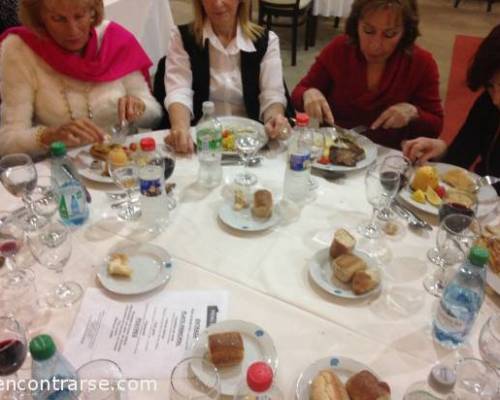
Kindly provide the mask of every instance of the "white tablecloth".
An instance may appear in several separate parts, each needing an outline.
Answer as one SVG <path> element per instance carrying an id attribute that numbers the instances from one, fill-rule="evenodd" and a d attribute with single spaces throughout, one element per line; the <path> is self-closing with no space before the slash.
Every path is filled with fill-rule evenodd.
<path id="1" fill-rule="evenodd" d="M 284 223 L 272 230 L 258 234 L 245 234 L 226 227 L 217 219 L 217 211 L 223 200 L 221 187 L 208 191 L 201 191 L 194 185 L 198 163 L 192 158 L 178 158 L 172 181 L 176 182 L 179 205 L 171 215 L 170 223 L 163 233 L 155 237 L 140 234 L 129 224 L 117 221 L 104 190 L 113 188 L 89 182 L 93 199 L 90 219 L 83 227 L 75 231 L 73 237 L 74 251 L 64 273 L 85 287 L 99 287 L 96 281 L 96 269 L 111 247 L 119 242 L 149 241 L 165 248 L 175 258 L 172 280 L 161 290 L 224 289 L 230 292 L 229 317 L 253 322 L 265 328 L 274 340 L 280 358 L 277 383 L 285 393 L 286 400 L 294 398 L 295 383 L 301 371 L 317 359 L 335 355 L 350 357 L 368 365 L 390 384 L 394 399 L 401 400 L 409 384 L 425 379 L 431 367 L 439 360 L 451 364 L 464 354 L 478 356 L 477 341 L 480 328 L 489 315 L 500 310 L 499 296 L 487 296 L 467 346 L 457 351 L 446 351 L 433 343 L 430 332 L 433 309 L 437 303 L 436 299 L 425 292 L 422 286 L 423 276 L 435 268 L 427 262 L 425 252 L 433 245 L 435 232 L 418 235 L 407 230 L 400 240 L 386 242 L 392 253 L 392 260 L 382 265 L 384 276 L 382 293 L 360 301 L 348 301 L 336 298 L 322 291 L 311 280 L 307 271 L 308 262 L 318 250 L 327 247 L 335 229 L 342 226 L 354 233 L 356 224 L 369 216 L 370 208 L 365 198 L 362 171 L 334 182 L 320 179 L 316 199 L 303 208 L 298 219 Z M 271 158 L 265 158 L 261 167 L 254 169 L 262 185 L 271 189 L 277 199 L 281 196 L 285 162 L 281 154 Z M 78 309 L 77 305 L 70 309 L 52 312 L 48 321 L 37 329 L 54 335 L 62 347 Z M 39 290 L 43 292 L 50 287 L 55 274 L 35 265 Z M 168 386 L 166 380 L 161 382 L 161 391 L 155 394 L 131 393 L 129 399 L 165 398 Z M 10 209 L 20 204 L 2 188 L 0 194 L 2 209 Z M 225 180 L 229 183 L 239 167 L 224 167 Z M 48 162 L 37 165 L 41 174 L 48 174 Z M 161 138 L 165 132 L 156 132 L 156 136 Z M 379 155 L 388 150 L 380 149 Z"/>
<path id="2" fill-rule="evenodd" d="M 354 0 L 314 0 L 313 9 L 313 15 L 319 16 L 332 17 L 346 17 L 349 15 L 353 1 Z"/>
<path id="3" fill-rule="evenodd" d="M 151 58 L 153 62 L 153 67 L 152 71 L 154 71 L 160 58 L 166 54 L 169 38 L 169 31 L 174 24 L 169 4 L 169 0 L 104 0 L 105 8 L 105 18 L 116 22 L 124 26 L 134 34 Z"/>

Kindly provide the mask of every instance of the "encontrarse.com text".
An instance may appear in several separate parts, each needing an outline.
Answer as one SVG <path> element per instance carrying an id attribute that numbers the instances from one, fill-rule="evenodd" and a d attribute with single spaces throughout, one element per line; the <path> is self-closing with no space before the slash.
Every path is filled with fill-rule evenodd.
<path id="1" fill-rule="evenodd" d="M 69 391 L 74 392 L 105 391 L 138 392 L 153 392 L 157 391 L 157 380 L 137 379 L 138 380 L 130 379 L 65 379 L 54 377 L 51 379 L 44 379 L 40 380 L 30 379 L 14 379 L 0 380 L 0 393 L 15 390 L 36 392 L 41 390 L 52 391 Z"/>

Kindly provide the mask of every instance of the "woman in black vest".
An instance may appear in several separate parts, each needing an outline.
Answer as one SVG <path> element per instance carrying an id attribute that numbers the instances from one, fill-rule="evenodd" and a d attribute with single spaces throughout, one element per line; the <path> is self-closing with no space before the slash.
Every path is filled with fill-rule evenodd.
<path id="1" fill-rule="evenodd" d="M 449 146 L 441 139 L 418 138 L 405 143 L 402 150 L 411 160 L 423 163 L 430 159 L 440 159 L 444 162 L 453 164 L 469 169 L 480 156 L 480 161 L 475 167 L 475 172 L 481 175 L 492 175 L 500 178 L 500 25 L 497 25 L 481 43 L 468 70 L 467 81 L 468 87 L 474 91 L 483 89 L 482 93 L 476 100 L 469 112 L 468 117 L 454 140 Z M 500 196 L 500 182 L 494 186 Z"/>
<path id="2" fill-rule="evenodd" d="M 195 18 L 192 24 L 181 26 L 173 32 L 166 61 L 165 84 L 166 89 L 165 106 L 169 115 L 171 130 L 165 141 L 181 153 L 189 153 L 193 151 L 193 143 L 189 134 L 189 126 L 197 123 L 202 114 L 202 102 L 209 100 L 214 102 L 216 115 L 239 115 L 264 122 L 266 131 L 270 138 L 277 138 L 289 131 L 289 125 L 285 115 L 287 101 L 283 78 L 278 36 L 249 21 L 250 0 L 193 0 Z"/>

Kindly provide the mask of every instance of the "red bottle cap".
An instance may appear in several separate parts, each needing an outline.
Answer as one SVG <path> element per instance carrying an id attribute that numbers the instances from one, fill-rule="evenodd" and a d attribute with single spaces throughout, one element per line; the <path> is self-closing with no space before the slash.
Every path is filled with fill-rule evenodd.
<path id="1" fill-rule="evenodd" d="M 255 362 L 248 367 L 247 374 L 247 383 L 250 388 L 255 392 L 263 392 L 269 389 L 272 383 L 273 379 L 273 372 L 271 368 L 267 363 L 263 362 Z"/>
<path id="2" fill-rule="evenodd" d="M 305 113 L 297 113 L 296 116 L 296 122 L 297 126 L 301 126 L 304 127 L 308 125 L 309 123 L 309 118 L 307 114 Z"/>
<path id="3" fill-rule="evenodd" d="M 154 151 L 156 147 L 156 143 L 154 138 L 150 137 L 145 137 L 140 140 L 140 146 L 142 151 Z"/>

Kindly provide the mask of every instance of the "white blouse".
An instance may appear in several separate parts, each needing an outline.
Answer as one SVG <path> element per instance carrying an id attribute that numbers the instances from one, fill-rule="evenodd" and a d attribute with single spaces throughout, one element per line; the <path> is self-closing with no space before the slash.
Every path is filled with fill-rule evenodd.
<path id="1" fill-rule="evenodd" d="M 214 102 L 216 115 L 226 115 L 247 116 L 244 104 L 240 62 L 240 51 L 251 52 L 256 52 L 254 44 L 249 38 L 245 37 L 239 25 L 235 37 L 225 49 L 214 32 L 209 21 L 204 24 L 203 40 L 209 40 L 210 77 L 210 88 L 209 99 Z M 184 49 L 182 39 L 178 28 L 174 27 L 171 35 L 171 39 L 166 59 L 165 82 L 166 91 L 165 106 L 167 110 L 170 105 L 177 102 L 186 106 L 193 113 L 192 70 L 191 72 L 189 55 Z M 268 47 L 260 65 L 260 92 L 259 99 L 261 120 L 263 112 L 272 104 L 276 102 L 286 107 L 286 101 L 278 36 L 270 30 Z"/>

